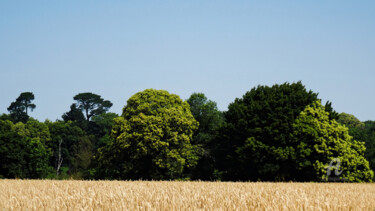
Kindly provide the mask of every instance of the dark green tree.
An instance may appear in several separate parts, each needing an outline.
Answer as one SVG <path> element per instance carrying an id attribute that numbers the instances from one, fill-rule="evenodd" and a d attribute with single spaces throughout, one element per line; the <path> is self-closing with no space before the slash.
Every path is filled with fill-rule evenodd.
<path id="1" fill-rule="evenodd" d="M 1 114 L 0 116 L 0 120 L 5 120 L 3 121 L 7 120 L 12 121 L 11 115 L 9 114 Z"/>
<path id="2" fill-rule="evenodd" d="M 65 122 L 71 121 L 72 122 L 77 126 L 81 128 L 86 131 L 88 130 L 88 123 L 83 114 L 81 110 L 81 108 L 80 110 L 74 102 L 70 107 L 70 111 L 63 114 L 62 117 Z"/>
<path id="3" fill-rule="evenodd" d="M 295 175 L 293 160 L 294 149 L 293 136 L 293 123 L 306 106 L 310 105 L 318 99 L 318 94 L 307 90 L 301 82 L 291 84 L 285 83 L 280 85 L 268 86 L 259 86 L 246 93 L 241 99 L 237 98 L 234 102 L 229 105 L 227 113 L 225 112 L 226 123 L 220 130 L 220 140 L 215 151 L 219 166 L 225 180 L 287 180 L 294 179 Z M 333 110 L 331 107 L 326 110 Z M 327 108 L 331 105 L 327 103 Z"/>
<path id="4" fill-rule="evenodd" d="M 41 127 L 43 131 L 37 131 L 41 128 L 37 128 L 33 127 L 38 124 L 34 122 L 25 125 L 21 122 L 14 124 L 10 121 L 6 120 L 0 120 L 0 176 L 8 178 L 43 178 L 47 177 L 51 169 L 48 165 L 48 161 L 51 155 L 51 153 L 44 143 L 47 143 L 49 138 L 48 130 L 42 126 Z"/>
<path id="5" fill-rule="evenodd" d="M 105 113 L 112 105 L 111 101 L 105 100 L 99 95 L 87 92 L 88 93 L 83 93 L 77 94 L 74 98 L 77 102 L 77 108 L 82 109 L 80 110 L 84 112 L 87 122 L 89 122 L 91 117 Z"/>
<path id="6" fill-rule="evenodd" d="M 92 150 L 92 140 L 86 132 L 76 125 L 71 121 L 64 122 L 62 121 L 58 121 L 54 122 L 46 122 L 49 128 L 51 135 L 52 139 L 49 145 L 53 152 L 53 156 L 50 160 L 50 165 L 56 169 L 58 165 L 59 155 L 59 144 L 61 140 L 61 156 L 63 160 L 61 168 L 63 169 L 67 169 L 66 173 L 72 176 L 83 177 L 86 173 L 87 165 L 91 163 L 93 151 Z M 89 152 L 85 149 L 90 149 L 90 152 Z M 88 153 L 91 156 L 87 156 Z"/>
<path id="7" fill-rule="evenodd" d="M 21 93 L 19 97 L 18 97 L 14 103 L 13 101 L 9 107 L 8 106 L 8 111 L 9 111 L 13 120 L 13 122 L 23 122 L 23 123 L 27 122 L 28 118 L 29 118 L 28 114 L 28 110 L 29 108 L 32 112 L 36 107 L 36 105 L 30 102 L 34 100 L 34 98 L 35 98 L 33 93 L 31 92 L 23 92 L 25 93 Z"/>
<path id="8" fill-rule="evenodd" d="M 364 128 L 364 132 L 359 132 L 362 130 L 360 129 L 352 129 L 351 128 L 350 133 L 353 133 L 353 137 L 360 133 L 358 140 L 365 142 L 366 149 L 365 154 L 366 159 L 368 160 L 370 164 L 370 168 L 375 172 L 375 121 L 365 121 L 364 124 L 365 124 Z M 375 182 L 375 177 L 373 179 Z"/>
<path id="9" fill-rule="evenodd" d="M 104 146 L 110 141 L 111 137 L 112 128 L 114 124 L 114 119 L 120 116 L 114 113 L 108 112 L 109 113 L 105 113 L 92 117 L 91 128 L 91 134 L 95 135 L 94 136 L 97 141 L 95 146 L 95 149 L 99 148 Z"/>
<path id="10" fill-rule="evenodd" d="M 200 158 L 196 167 L 192 169 L 189 173 L 192 179 L 209 180 L 219 179 L 214 176 L 215 169 L 213 151 L 215 144 L 215 140 L 217 137 L 217 131 L 220 126 L 224 123 L 224 118 L 223 113 L 218 110 L 217 105 L 214 101 L 208 100 L 206 96 L 202 93 L 193 93 L 187 101 L 189 103 L 191 112 L 195 119 L 199 122 L 199 126 L 198 130 L 194 134 L 191 143 L 198 147 L 197 152 Z"/>
<path id="11" fill-rule="evenodd" d="M 134 95 L 128 100 L 121 117 L 116 118 L 113 128 L 113 140 L 105 147 L 99 149 L 98 160 L 98 168 L 99 174 L 105 178 L 128 179 L 171 179 L 180 178 L 185 168 L 190 168 L 196 165 L 198 157 L 195 153 L 196 147 L 190 143 L 194 131 L 198 128 L 198 123 L 191 114 L 189 104 L 180 99 L 180 97 L 162 90 L 147 89 Z"/>

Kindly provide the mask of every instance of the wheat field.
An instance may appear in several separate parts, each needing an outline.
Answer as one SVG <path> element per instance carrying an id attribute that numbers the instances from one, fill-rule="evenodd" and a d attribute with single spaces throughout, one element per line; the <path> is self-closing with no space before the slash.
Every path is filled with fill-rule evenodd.
<path id="1" fill-rule="evenodd" d="M 187 182 L 165 181 L 80 181 L 68 180 L 64 181 L 46 180 L 0 180 L 0 210 L 375 210 L 375 184 L 316 183 L 253 183 L 231 182 Z"/>

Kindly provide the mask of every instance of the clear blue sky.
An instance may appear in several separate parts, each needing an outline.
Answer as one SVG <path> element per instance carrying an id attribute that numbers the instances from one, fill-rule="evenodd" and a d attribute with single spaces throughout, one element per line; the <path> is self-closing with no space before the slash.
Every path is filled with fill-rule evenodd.
<path id="1" fill-rule="evenodd" d="M 93 92 L 113 102 L 112 112 L 120 113 L 128 98 L 132 95 L 147 88 L 165 89 L 186 99 L 194 92 L 204 92 L 209 99 L 216 101 L 221 110 L 226 110 L 229 103 L 256 85 L 271 85 L 278 83 L 302 81 L 308 89 L 318 92 L 322 100 L 331 100 L 336 111 L 352 113 L 361 120 L 375 120 L 375 1 L 332 0 L 328 1 L 247 1 L 114 1 L 21 1 L 1 0 L 0 8 L 0 113 L 8 113 L 7 108 L 22 92 L 29 91 L 34 92 L 36 108 L 30 115 L 42 121 L 46 119 L 55 120 L 68 110 L 73 101 L 73 96 L 81 92 Z"/>

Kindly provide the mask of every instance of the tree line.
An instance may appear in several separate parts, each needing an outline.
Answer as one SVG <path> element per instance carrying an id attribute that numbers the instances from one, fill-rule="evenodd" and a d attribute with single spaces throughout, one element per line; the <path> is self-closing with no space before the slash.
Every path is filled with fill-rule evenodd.
<path id="1" fill-rule="evenodd" d="M 329 172 L 340 169 L 340 174 L 336 175 L 341 181 L 356 182 L 368 182 L 373 180 L 375 167 L 375 121 L 360 122 L 354 115 L 344 113 L 338 114 L 333 108 L 330 102 L 323 104 L 317 93 L 307 89 L 301 82 L 254 87 L 229 105 L 227 111 L 219 111 L 215 102 L 209 99 L 202 93 L 194 93 L 186 100 L 164 90 L 147 89 L 137 93 L 128 99 L 121 115 L 108 112 L 113 103 L 94 93 L 80 93 L 73 97 L 74 103 L 70 106 L 70 110 L 63 114 L 61 120 L 40 122 L 29 115 L 37 106 L 32 103 L 35 95 L 31 92 L 23 92 L 8 108 L 9 114 L 1 114 L 0 119 L 0 178 L 102 179 L 187 180 L 260 181 L 329 181 Z M 336 165 L 328 165 L 334 161 Z"/>

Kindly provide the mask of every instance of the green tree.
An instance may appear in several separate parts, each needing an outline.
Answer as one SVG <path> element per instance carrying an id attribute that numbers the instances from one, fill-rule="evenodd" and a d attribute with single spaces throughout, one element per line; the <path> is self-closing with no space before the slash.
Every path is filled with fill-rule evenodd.
<path id="1" fill-rule="evenodd" d="M 62 141 L 61 146 L 61 156 L 63 160 L 62 167 L 67 168 L 70 175 L 76 174 L 77 175 L 84 175 L 87 165 L 91 163 L 93 151 L 89 152 L 85 149 L 92 149 L 92 143 L 90 138 L 85 131 L 76 125 L 71 121 L 64 122 L 62 121 L 57 121 L 55 122 L 47 122 L 51 135 L 52 139 L 49 145 L 53 152 L 53 156 L 50 160 L 50 165 L 55 167 L 55 170 L 58 166 L 59 150 L 59 142 Z M 86 155 L 90 153 L 91 157 Z"/>
<path id="2" fill-rule="evenodd" d="M 363 123 L 353 115 L 352 114 L 348 114 L 343 112 L 339 114 L 338 119 L 337 121 L 342 124 L 345 125 L 350 128 L 364 128 L 365 124 Z"/>
<path id="3" fill-rule="evenodd" d="M 349 128 L 349 133 L 354 139 L 365 143 L 366 149 L 365 154 L 365 158 L 369 161 L 371 170 L 375 172 L 375 122 L 373 121 L 360 122 L 354 115 L 343 113 L 341 113 L 338 121 Z"/>
<path id="4" fill-rule="evenodd" d="M 95 137 L 97 141 L 96 145 L 94 146 L 95 148 L 96 149 L 104 146 L 110 141 L 111 137 L 112 128 L 114 124 L 114 119 L 120 116 L 114 113 L 108 112 L 109 113 L 105 113 L 92 117 L 91 132 Z"/>
<path id="5" fill-rule="evenodd" d="M 338 123 L 334 120 L 329 120 L 329 113 L 325 111 L 324 107 L 317 101 L 311 106 L 307 106 L 305 110 L 299 115 L 293 125 L 294 129 L 294 135 L 296 147 L 293 147 L 294 155 L 296 162 L 298 180 L 319 181 L 325 181 L 327 178 L 327 166 L 333 159 L 337 158 L 341 160 L 340 171 L 342 171 L 341 178 L 351 182 L 371 181 L 374 175 L 372 170 L 370 170 L 369 163 L 364 157 L 365 147 L 365 143 L 353 139 L 349 134 L 348 128 Z"/>
<path id="6" fill-rule="evenodd" d="M 24 135 L 17 133 L 16 129 L 14 125 L 11 121 L 5 120 L 6 121 L 0 120 L 0 161 L 1 159 L 0 166 L 0 177 L 11 178 L 16 178 L 14 177 L 22 178 L 26 177 L 26 172 L 24 172 L 26 162 L 24 158 L 27 155 L 25 150 L 27 143 L 24 139 Z"/>
<path id="7" fill-rule="evenodd" d="M 365 154 L 365 158 L 369 161 L 371 170 L 375 172 L 375 123 L 374 121 L 370 121 L 362 122 L 357 118 L 354 115 L 345 113 L 341 113 L 338 118 L 338 122 L 344 125 L 349 128 L 349 133 L 354 139 L 365 143 L 366 149 Z"/>
<path id="8" fill-rule="evenodd" d="M 11 114 L 1 114 L 0 116 L 0 120 L 5 120 L 3 121 L 7 120 L 12 121 L 12 119 L 10 115 Z"/>
<path id="9" fill-rule="evenodd" d="M 353 133 L 353 137 L 354 136 L 358 134 L 362 134 L 358 137 L 358 140 L 365 142 L 366 148 L 365 156 L 367 160 L 368 160 L 370 164 L 370 168 L 375 172 L 375 121 L 366 121 L 365 123 L 364 121 L 365 126 L 364 128 L 364 132 L 357 132 L 356 134 L 356 129 L 350 130 L 350 133 Z M 359 130 L 361 129 L 357 129 L 357 131 Z M 375 177 L 374 180 L 375 182 Z"/>
<path id="10" fill-rule="evenodd" d="M 26 125 L 21 122 L 14 124 L 7 120 L 0 120 L 0 158 L 1 162 L 0 167 L 0 175 L 9 178 L 45 178 L 51 170 L 48 165 L 48 161 L 51 153 L 44 143 L 48 142 L 49 137 L 48 130 L 38 133 L 38 128 L 34 128 L 35 123 L 26 124 Z"/>
<path id="11" fill-rule="evenodd" d="M 196 147 L 190 143 L 194 131 L 198 128 L 198 123 L 191 114 L 189 104 L 181 100 L 179 96 L 161 90 L 147 89 L 134 95 L 128 100 L 121 117 L 116 118 L 113 128 L 113 140 L 105 147 L 99 149 L 98 160 L 100 174 L 107 178 L 128 179 L 172 179 L 181 177 L 184 169 L 196 166 L 198 158 L 194 151 Z"/>
<path id="12" fill-rule="evenodd" d="M 76 125 L 81 128 L 85 130 L 88 130 L 88 125 L 87 121 L 84 116 L 81 110 L 82 109 L 79 109 L 75 103 L 73 103 L 70 108 L 70 111 L 63 114 L 62 117 L 65 122 L 71 121 Z"/>
<path id="13" fill-rule="evenodd" d="M 36 107 L 36 105 L 30 102 L 34 100 L 34 98 L 35 98 L 33 93 L 31 92 L 23 92 L 25 93 L 21 93 L 19 97 L 18 97 L 14 103 L 13 101 L 9 107 L 8 106 L 8 111 L 9 111 L 13 120 L 13 122 L 23 122 L 23 123 L 27 122 L 28 118 L 29 118 L 28 113 L 28 109 L 31 109 L 32 112 Z"/>
<path id="14" fill-rule="evenodd" d="M 83 111 L 86 117 L 87 122 L 89 122 L 91 117 L 94 116 L 99 115 L 106 112 L 112 105 L 111 101 L 105 100 L 99 95 L 87 92 L 88 93 L 83 93 L 77 94 L 74 98 L 77 102 L 77 107 Z"/>
<path id="15" fill-rule="evenodd" d="M 294 153 L 293 142 L 292 144 L 293 125 L 294 121 L 305 108 L 307 106 L 318 100 L 318 94 L 307 90 L 301 82 L 291 84 L 285 83 L 280 85 L 266 86 L 259 86 L 246 93 L 242 98 L 236 100 L 228 106 L 228 110 L 225 114 L 226 123 L 220 130 L 220 138 L 215 151 L 219 166 L 219 170 L 223 173 L 223 179 L 228 180 L 286 180 L 293 179 L 296 173 L 293 168 L 293 164 L 291 157 Z M 331 107 L 330 103 L 326 103 L 327 109 L 333 111 Z"/>
<path id="16" fill-rule="evenodd" d="M 215 169 L 214 162 L 213 150 L 215 145 L 215 140 L 217 137 L 217 131 L 220 126 L 224 123 L 224 118 L 223 113 L 218 110 L 217 105 L 214 101 L 208 100 L 206 96 L 202 93 L 193 93 L 187 101 L 189 103 L 191 112 L 195 119 L 199 122 L 199 126 L 198 130 L 194 134 L 191 143 L 198 147 L 197 152 L 199 154 L 200 158 L 196 167 L 192 169 L 189 173 L 193 179 L 208 180 L 219 179 L 214 176 Z"/>

